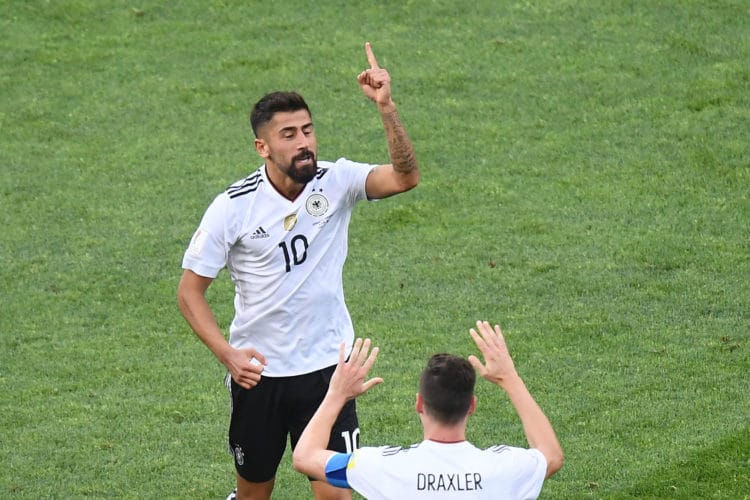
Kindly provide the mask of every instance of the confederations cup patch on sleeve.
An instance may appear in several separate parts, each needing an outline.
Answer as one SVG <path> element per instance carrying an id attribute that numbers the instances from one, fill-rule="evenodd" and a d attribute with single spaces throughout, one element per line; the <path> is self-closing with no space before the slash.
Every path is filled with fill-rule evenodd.
<path id="1" fill-rule="evenodd" d="M 189 246 L 189 252 L 196 256 L 199 256 L 208 237 L 208 233 L 200 228 L 195 232 Z"/>

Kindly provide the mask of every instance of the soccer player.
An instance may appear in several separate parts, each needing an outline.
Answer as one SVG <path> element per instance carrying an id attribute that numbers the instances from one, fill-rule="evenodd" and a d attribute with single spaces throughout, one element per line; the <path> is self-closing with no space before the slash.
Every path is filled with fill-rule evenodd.
<path id="1" fill-rule="evenodd" d="M 343 488 L 351 488 L 369 499 L 414 499 L 425 498 L 458 499 L 466 498 L 511 499 L 537 498 L 544 480 L 559 470 L 563 462 L 563 453 L 553 428 L 517 373 L 499 327 L 481 321 L 469 332 L 485 359 L 484 365 L 475 355 L 465 359 L 447 354 L 434 355 L 422 373 L 416 400 L 416 410 L 422 422 L 424 441 L 407 448 L 387 446 L 360 448 L 348 454 L 325 449 L 326 437 L 341 408 L 350 400 L 382 382 L 382 378 L 365 379 L 377 357 L 378 349 L 374 347 L 369 354 L 370 340 L 357 339 L 347 361 L 341 345 L 338 364 L 330 382 L 328 393 L 299 440 L 293 456 L 294 467 L 299 471 Z M 481 450 L 466 440 L 467 421 L 477 405 L 474 394 L 475 370 L 483 377 L 503 389 L 519 414 L 530 449 L 498 445 Z"/>
<path id="2" fill-rule="evenodd" d="M 232 406 L 228 440 L 236 468 L 236 498 L 270 498 L 276 472 L 289 436 L 293 448 L 308 421 L 323 399 L 338 358 L 340 342 L 350 349 L 354 339 L 353 325 L 344 300 L 342 274 L 347 252 L 348 227 L 354 205 L 361 200 L 381 199 L 415 188 L 420 176 L 413 148 L 392 100 L 389 72 L 379 66 L 368 42 L 364 49 L 370 66 L 356 77 L 362 92 L 376 104 L 383 122 L 390 159 L 390 164 L 361 164 L 342 158 L 334 162 L 318 161 L 316 136 L 310 111 L 304 99 L 295 92 L 274 92 L 258 100 L 249 117 L 255 137 L 254 146 L 264 165 L 217 196 L 206 211 L 183 257 L 183 274 L 177 289 L 180 311 L 196 334 L 226 368 Z M 214 278 L 226 266 L 233 282 L 235 315 L 229 329 L 229 342 L 225 339 L 205 295 Z M 349 402 L 331 425 L 324 447 L 347 453 L 357 447 L 359 430 L 354 401 Z M 351 499 L 351 491 L 332 487 L 324 481 L 310 481 L 316 499 Z"/>

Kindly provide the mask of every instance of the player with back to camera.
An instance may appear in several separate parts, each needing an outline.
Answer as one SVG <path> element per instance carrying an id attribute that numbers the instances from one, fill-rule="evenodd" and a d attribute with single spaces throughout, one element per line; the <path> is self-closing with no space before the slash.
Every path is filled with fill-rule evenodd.
<path id="1" fill-rule="evenodd" d="M 368 42 L 364 49 L 370 66 L 356 77 L 363 93 L 377 105 L 385 131 L 390 163 L 380 165 L 356 163 L 343 158 L 334 163 L 317 160 L 317 142 L 311 114 L 303 98 L 294 92 L 274 92 L 258 100 L 251 113 L 255 149 L 265 163 L 257 170 L 216 197 L 207 210 L 183 258 L 184 271 L 178 289 L 178 303 L 186 321 L 228 371 L 227 379 L 232 405 L 228 443 L 235 460 L 237 488 L 230 496 L 240 499 L 269 499 L 273 490 L 276 472 L 289 436 L 293 447 L 324 396 L 339 355 L 339 343 L 351 348 L 354 338 L 353 325 L 343 297 L 342 272 L 347 253 L 348 226 L 354 205 L 361 200 L 381 199 L 413 189 L 420 179 L 413 148 L 392 100 L 389 72 L 379 66 Z M 211 282 L 225 266 L 235 286 L 235 312 L 227 343 L 205 296 Z M 353 399 L 343 408 L 324 439 L 332 451 L 349 452 L 356 448 L 360 431 Z M 315 499 L 351 499 L 351 490 L 336 488 L 323 481 L 310 479 Z"/>
<path id="2" fill-rule="evenodd" d="M 332 377 L 327 394 L 299 440 L 293 456 L 294 468 L 301 472 L 344 488 L 351 488 L 369 499 L 410 499 L 428 498 L 451 499 L 484 498 L 497 500 L 537 498 L 544 481 L 563 466 L 563 453 L 553 428 L 517 373 L 499 326 L 491 327 L 487 322 L 477 321 L 477 330 L 471 329 L 470 334 L 484 357 L 484 364 L 474 354 L 465 359 L 447 354 L 437 354 L 431 357 L 421 376 L 416 401 L 416 409 L 423 426 L 423 441 L 408 448 L 388 446 L 363 447 L 347 454 L 325 449 L 325 438 L 343 405 L 384 381 L 378 377 L 365 380 L 378 355 L 377 346 L 370 353 L 370 340 L 357 339 L 347 361 L 342 344 L 337 367 Z M 498 445 L 481 450 L 466 440 L 467 423 L 476 406 L 474 393 L 475 369 L 482 377 L 502 388 L 519 414 L 530 449 Z"/>

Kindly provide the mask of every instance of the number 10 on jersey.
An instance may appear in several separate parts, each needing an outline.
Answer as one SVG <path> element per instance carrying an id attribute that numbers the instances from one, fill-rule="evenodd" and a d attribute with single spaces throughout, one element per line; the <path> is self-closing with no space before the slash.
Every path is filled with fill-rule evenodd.
<path id="1" fill-rule="evenodd" d="M 290 273 L 292 265 L 300 265 L 305 261 L 307 256 L 308 242 L 304 235 L 295 235 L 290 241 L 288 247 L 286 241 L 283 241 L 278 245 L 282 250 L 285 261 L 285 271 Z"/>

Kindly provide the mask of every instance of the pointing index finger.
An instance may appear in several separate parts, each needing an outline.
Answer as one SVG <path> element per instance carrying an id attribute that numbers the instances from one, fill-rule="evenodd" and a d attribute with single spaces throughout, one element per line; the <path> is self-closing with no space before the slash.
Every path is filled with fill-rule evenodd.
<path id="1" fill-rule="evenodd" d="M 371 69 L 379 69 L 379 66 L 372 50 L 371 46 L 369 42 L 366 42 L 365 47 L 367 58 Z"/>

